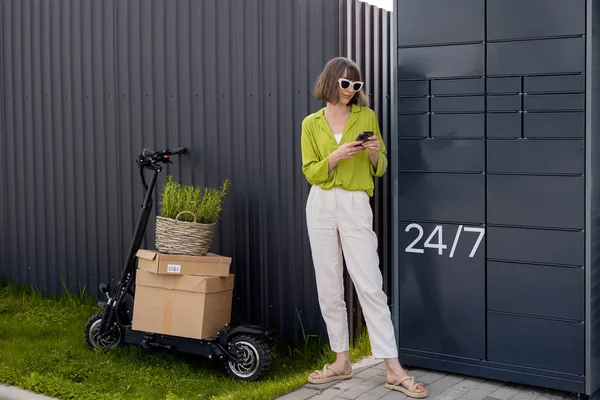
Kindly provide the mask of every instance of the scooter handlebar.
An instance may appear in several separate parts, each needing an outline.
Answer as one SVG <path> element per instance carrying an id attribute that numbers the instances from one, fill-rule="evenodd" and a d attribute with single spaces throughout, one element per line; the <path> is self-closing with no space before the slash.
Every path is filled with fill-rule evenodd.
<path id="1" fill-rule="evenodd" d="M 149 149 L 143 149 L 140 153 L 138 157 L 138 163 L 140 166 L 156 164 L 160 162 L 165 163 L 171 163 L 169 159 L 171 155 L 175 155 L 185 153 L 188 151 L 185 147 L 177 147 L 179 148 L 156 151 Z"/>
<path id="2" fill-rule="evenodd" d="M 181 154 L 187 152 L 187 149 L 183 147 L 179 147 L 172 150 L 168 149 L 159 151 L 155 151 L 150 149 L 143 149 L 139 154 L 136 162 L 140 168 L 140 175 L 142 183 L 145 189 L 148 190 L 148 186 L 145 179 L 144 174 L 144 168 L 152 168 L 156 167 L 160 163 L 165 163 L 163 164 L 171 163 L 170 158 L 171 155 Z"/>
<path id="3" fill-rule="evenodd" d="M 140 157 L 147 158 L 152 158 L 155 154 L 156 153 L 154 150 L 148 149 L 143 149 L 140 154 Z"/>
<path id="4" fill-rule="evenodd" d="M 182 154 L 186 153 L 187 151 L 188 150 L 184 147 L 180 147 L 172 150 L 169 150 L 171 155 Z"/>

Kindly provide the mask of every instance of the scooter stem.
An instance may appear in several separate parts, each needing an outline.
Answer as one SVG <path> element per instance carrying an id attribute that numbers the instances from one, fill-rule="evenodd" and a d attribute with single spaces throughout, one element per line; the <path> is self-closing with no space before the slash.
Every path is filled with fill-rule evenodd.
<path id="1" fill-rule="evenodd" d="M 133 274 L 135 261 L 135 256 L 141 245 L 144 236 L 152 206 L 152 195 L 156 182 L 158 174 L 161 170 L 160 166 L 156 166 L 153 168 L 153 173 L 140 210 L 136 227 L 126 260 L 126 265 L 119 282 L 124 282 L 127 278 L 127 274 Z"/>

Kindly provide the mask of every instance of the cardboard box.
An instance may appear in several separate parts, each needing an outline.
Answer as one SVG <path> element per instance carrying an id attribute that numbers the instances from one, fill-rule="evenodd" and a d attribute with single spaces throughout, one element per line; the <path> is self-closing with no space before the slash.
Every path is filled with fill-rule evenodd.
<path id="1" fill-rule="evenodd" d="M 180 255 L 160 253 L 156 251 L 142 249 L 137 251 L 138 263 L 138 268 L 157 274 L 167 274 L 229 277 L 231 258 L 208 253 L 206 256 L 196 256 Z"/>
<path id="2" fill-rule="evenodd" d="M 200 339 L 215 336 L 224 325 L 230 322 L 234 281 L 234 274 L 230 275 L 226 278 L 201 276 L 156 274 L 143 270 L 137 269 L 136 288 L 132 326 L 133 330 Z"/>

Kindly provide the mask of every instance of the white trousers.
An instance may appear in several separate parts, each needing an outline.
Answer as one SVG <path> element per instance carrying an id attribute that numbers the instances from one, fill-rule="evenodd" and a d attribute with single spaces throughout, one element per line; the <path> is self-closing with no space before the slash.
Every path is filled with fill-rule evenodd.
<path id="1" fill-rule="evenodd" d="M 374 358 L 396 358 L 398 354 L 390 312 L 385 294 L 382 289 L 383 283 L 377 251 L 377 238 L 372 228 L 373 216 L 367 193 L 363 191 L 347 191 L 337 187 L 330 190 L 324 190 L 315 185 L 310 190 L 306 208 L 308 231 L 316 279 L 320 308 L 326 324 L 331 349 L 335 352 L 349 351 L 349 337 L 346 304 L 344 300 L 343 269 L 343 254 L 349 274 L 355 286 L 367 325 L 372 350 Z"/>

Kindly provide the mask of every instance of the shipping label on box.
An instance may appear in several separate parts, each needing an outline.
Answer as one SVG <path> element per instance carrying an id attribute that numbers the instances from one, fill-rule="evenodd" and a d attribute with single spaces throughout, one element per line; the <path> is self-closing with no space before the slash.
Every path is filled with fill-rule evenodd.
<path id="1" fill-rule="evenodd" d="M 181 265 L 173 264 L 168 264 L 167 271 L 169 273 L 173 273 L 180 274 L 181 272 Z"/>

